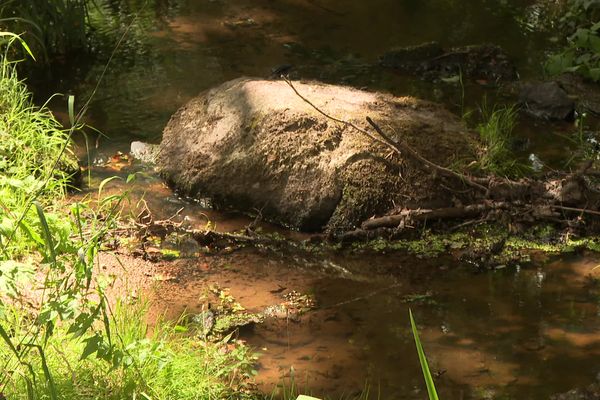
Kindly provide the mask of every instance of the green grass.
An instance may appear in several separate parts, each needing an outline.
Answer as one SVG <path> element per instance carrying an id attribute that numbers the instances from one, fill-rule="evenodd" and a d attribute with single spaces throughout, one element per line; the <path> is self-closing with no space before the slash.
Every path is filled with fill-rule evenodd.
<path id="1" fill-rule="evenodd" d="M 429 400 L 438 400 L 437 392 L 435 386 L 421 342 L 419 336 L 415 321 L 413 317 L 412 310 L 409 309 L 409 315 L 413 334 L 420 363 L 425 381 L 428 393 Z"/>
<path id="2" fill-rule="evenodd" d="M 64 198 L 70 184 L 76 181 L 79 170 L 76 160 L 71 150 L 69 136 L 47 109 L 34 106 L 26 85 L 18 79 L 14 64 L 3 58 L 0 62 L 0 244 L 3 250 L 1 259 L 10 259 L 21 256 L 27 251 L 44 244 L 35 234 L 39 221 L 36 213 L 31 207 L 31 199 L 37 199 L 47 207 Z M 48 221 L 61 238 L 68 236 L 68 225 L 49 209 Z"/>
<path id="3" fill-rule="evenodd" d="M 484 171 L 501 176 L 514 177 L 518 177 L 526 174 L 527 168 L 523 165 L 517 162 L 511 148 L 512 134 L 517 122 L 518 111 L 515 106 L 495 107 L 489 111 L 485 105 L 480 109 L 483 117 L 483 122 L 478 125 L 477 129 L 485 148 L 480 157 L 479 162 L 479 167 Z"/>
<path id="4" fill-rule="evenodd" d="M 60 399 L 79 399 L 86 400 L 115 399 L 191 400 L 198 399 L 237 399 L 252 398 L 249 391 L 244 392 L 248 380 L 252 375 L 252 367 L 255 357 L 248 347 L 230 340 L 224 340 L 216 344 L 207 344 L 176 332 L 171 323 L 159 323 L 148 335 L 148 327 L 143 323 L 147 309 L 138 303 L 133 305 L 117 305 L 111 317 L 112 338 L 122 357 L 121 364 L 114 369 L 102 359 L 94 357 L 80 359 L 85 346 L 84 340 L 74 340 L 64 327 L 58 327 L 45 346 L 45 356 Z M 9 385 L 0 389 L 8 399 L 28 399 L 26 380 L 17 378 L 9 381 Z M 12 336 L 28 335 L 29 323 L 26 313 L 13 312 Z M 38 354 L 32 351 L 26 361 L 32 366 L 36 376 L 43 376 Z M 34 398 L 51 398 L 49 385 L 38 384 L 34 389 Z M 0 346 L 0 360 L 7 360 L 11 354 L 5 346 Z M 30 372 L 21 367 L 13 370 L 15 375 L 26 375 Z"/>
<path id="5" fill-rule="evenodd" d="M 88 0 L 4 0 L 0 2 L 0 29 L 23 34 L 24 39 L 32 46 L 37 57 L 45 61 L 50 61 L 50 55 L 64 54 L 83 49 L 87 46 L 88 20 L 89 8 L 94 1 Z"/>

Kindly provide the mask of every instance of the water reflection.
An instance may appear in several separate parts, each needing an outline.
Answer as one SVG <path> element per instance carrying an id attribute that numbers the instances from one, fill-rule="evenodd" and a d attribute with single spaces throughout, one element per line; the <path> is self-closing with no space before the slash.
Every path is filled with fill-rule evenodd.
<path id="1" fill-rule="evenodd" d="M 219 261 L 228 268 L 216 267 L 202 277 L 182 275 L 178 284 L 169 290 L 168 309 L 174 316 L 185 307 L 193 312 L 195 299 L 208 284 L 217 283 L 226 288 L 251 312 L 280 301 L 281 288 L 313 294 L 319 307 L 299 320 L 271 320 L 250 330 L 244 330 L 241 335 L 262 353 L 257 380 L 263 390 L 271 394 L 284 379 L 294 378 L 299 387 L 310 387 L 317 395 L 361 392 L 366 382 L 370 383 L 375 399 L 380 391 L 382 399 L 421 398 L 425 395 L 421 374 L 408 319 L 408 307 L 413 309 L 440 393 L 443 398 L 516 398 L 544 399 L 553 394 L 589 384 L 600 368 L 600 345 L 597 289 L 589 286 L 589 274 L 600 257 L 594 255 L 574 256 L 568 260 L 555 260 L 540 266 L 476 274 L 465 268 L 440 269 L 443 260 L 425 265 L 405 257 L 324 254 L 318 257 L 306 256 L 297 259 L 285 254 L 269 254 L 246 251 Z M 319 268 L 321 257 L 330 260 L 356 275 L 352 279 Z M 374 275 L 368 268 L 376 264 L 382 269 Z"/>
<path id="2" fill-rule="evenodd" d="M 93 12 L 100 40 L 94 43 L 95 59 L 77 60 L 77 67 L 66 65 L 60 86 L 47 88 L 48 92 L 75 92 L 82 100 L 89 95 L 117 41 L 125 34 L 104 80 L 91 105 L 90 117 L 94 125 L 106 133 L 121 151 L 125 148 L 125 142 L 135 139 L 158 141 L 163 127 L 176 109 L 200 91 L 241 75 L 267 77 L 274 65 L 293 64 L 298 77 L 391 91 L 396 94 L 413 94 L 459 106 L 461 89 L 452 84 L 433 85 L 413 77 L 399 76 L 376 66 L 378 57 L 394 46 L 413 45 L 435 40 L 447 47 L 491 42 L 502 46 L 517 64 L 522 75 L 538 70 L 544 36 L 537 36 L 522 27 L 517 17 L 527 11 L 528 1 L 473 0 L 457 2 L 449 0 L 422 1 L 402 0 L 353 1 L 315 0 L 250 1 L 208 0 L 135 1 L 103 0 Z M 481 101 L 481 90 L 476 84 L 467 99 Z"/>

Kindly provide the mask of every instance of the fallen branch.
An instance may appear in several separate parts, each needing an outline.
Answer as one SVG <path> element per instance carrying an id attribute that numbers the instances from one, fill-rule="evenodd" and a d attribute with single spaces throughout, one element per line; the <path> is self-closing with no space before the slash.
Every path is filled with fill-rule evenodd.
<path id="1" fill-rule="evenodd" d="M 579 208 L 571 207 L 556 205 L 550 205 L 551 208 L 567 211 L 571 211 L 576 212 L 593 215 L 600 216 L 600 212 L 598 211 L 591 210 Z"/>
<path id="2" fill-rule="evenodd" d="M 459 179 L 468 185 L 488 193 L 488 188 L 474 181 L 465 175 L 456 172 L 444 167 L 438 165 L 426 159 L 419 154 L 408 145 L 404 143 L 394 141 L 386 135 L 383 131 L 371 118 L 367 116 L 366 120 L 384 140 L 388 147 L 389 147 L 399 154 L 406 153 L 411 157 L 419 161 L 429 169 L 435 170 L 445 175 Z"/>
<path id="3" fill-rule="evenodd" d="M 364 230 L 371 230 L 379 228 L 392 228 L 400 226 L 405 226 L 411 222 L 418 222 L 435 219 L 471 218 L 480 215 L 485 212 L 494 209 L 508 209 L 511 203 L 498 202 L 496 203 L 487 203 L 470 205 L 462 207 L 451 207 L 435 209 L 428 209 L 406 210 L 398 214 L 375 218 L 366 221 L 360 226 Z"/>

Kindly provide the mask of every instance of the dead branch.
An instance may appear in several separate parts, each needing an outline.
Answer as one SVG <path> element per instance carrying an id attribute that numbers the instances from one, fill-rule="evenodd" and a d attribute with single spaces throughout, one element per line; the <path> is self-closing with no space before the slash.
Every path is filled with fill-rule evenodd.
<path id="1" fill-rule="evenodd" d="M 472 218 L 478 216 L 487 211 L 494 209 L 507 209 L 511 203 L 497 202 L 495 203 L 486 203 L 470 205 L 462 207 L 451 207 L 435 209 L 427 209 L 405 210 L 398 214 L 375 218 L 366 221 L 360 226 L 364 230 L 371 230 L 384 227 L 391 228 L 405 225 L 410 222 L 420 222 L 428 220 L 441 219 Z"/>
<path id="2" fill-rule="evenodd" d="M 488 192 L 488 188 L 474 181 L 469 177 L 438 165 L 426 159 L 419 154 L 408 145 L 405 143 L 394 141 L 386 135 L 383 131 L 371 118 L 367 116 L 366 120 L 384 140 L 388 147 L 392 148 L 394 150 L 399 154 L 406 153 L 412 158 L 420 162 L 429 169 L 438 171 L 444 175 L 459 179 L 468 185 L 474 187 L 487 193 Z"/>
<path id="3" fill-rule="evenodd" d="M 308 99 L 298 92 L 298 91 L 291 81 L 286 77 L 282 75 L 282 78 L 292 89 L 298 97 L 308 104 L 318 112 L 327 118 L 331 120 L 352 128 L 368 137 L 372 140 L 381 144 L 389 147 L 386 142 L 373 135 L 368 131 L 356 125 L 351 122 L 340 119 L 332 116 L 328 114 L 315 105 Z"/>
<path id="4" fill-rule="evenodd" d="M 593 215 L 600 216 L 600 212 L 592 210 L 579 208 L 563 206 L 559 205 L 550 205 L 550 207 L 555 209 L 567 211 L 571 211 L 580 213 Z"/>

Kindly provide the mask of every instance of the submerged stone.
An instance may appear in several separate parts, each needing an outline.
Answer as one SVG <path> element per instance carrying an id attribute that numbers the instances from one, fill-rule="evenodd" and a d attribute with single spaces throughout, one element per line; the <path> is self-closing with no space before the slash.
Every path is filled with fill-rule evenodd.
<path id="1" fill-rule="evenodd" d="M 390 150 L 349 126 L 326 117 L 300 98 L 285 82 L 240 78 L 204 92 L 177 111 L 166 126 L 156 161 L 161 175 L 173 186 L 184 194 L 197 197 L 211 197 L 216 206 L 259 212 L 267 219 L 301 230 L 350 229 L 369 217 L 382 214 L 395 207 L 420 207 L 449 205 L 456 194 L 439 185 L 437 177 L 398 156 L 391 157 Z M 467 163 L 475 158 L 475 137 L 458 118 L 438 105 L 409 97 L 401 97 L 312 82 L 294 82 L 295 89 L 328 115 L 350 122 L 365 129 L 371 129 L 364 118 L 369 115 L 395 140 L 402 140 L 430 160 L 440 165 L 447 166 L 459 160 Z"/>
<path id="2" fill-rule="evenodd" d="M 535 117 L 552 120 L 567 120 L 573 118 L 575 107 L 575 102 L 569 96 L 565 90 L 556 82 L 551 81 L 549 82 L 534 82 L 524 83 L 521 87 L 519 98 L 524 107 L 527 112 Z"/>

